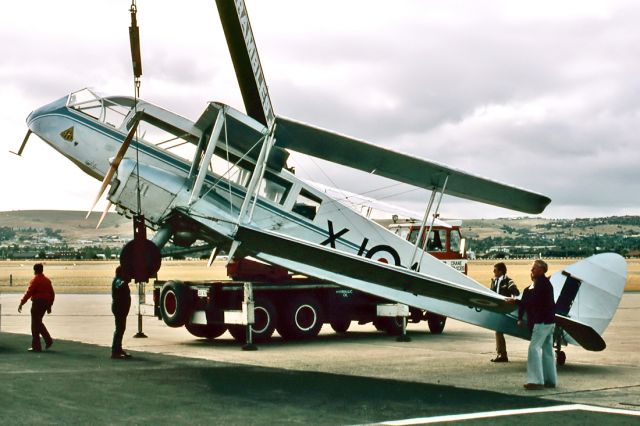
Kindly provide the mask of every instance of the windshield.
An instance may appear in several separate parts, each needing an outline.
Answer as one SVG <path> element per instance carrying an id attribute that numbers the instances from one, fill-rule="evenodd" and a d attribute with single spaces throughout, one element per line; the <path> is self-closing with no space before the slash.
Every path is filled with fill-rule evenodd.
<path id="1" fill-rule="evenodd" d="M 121 128 L 126 116 L 127 116 L 133 107 L 134 101 L 130 98 L 118 97 L 108 98 L 104 98 L 96 94 L 89 89 L 82 89 L 69 95 L 67 103 L 67 107 L 77 110 L 115 128 Z"/>

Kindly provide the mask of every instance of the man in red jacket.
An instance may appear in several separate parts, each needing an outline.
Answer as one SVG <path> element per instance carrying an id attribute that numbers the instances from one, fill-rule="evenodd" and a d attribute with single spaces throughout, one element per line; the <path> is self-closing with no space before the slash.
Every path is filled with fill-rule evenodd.
<path id="1" fill-rule="evenodd" d="M 22 299 L 18 308 L 18 312 L 22 312 L 22 307 L 30 298 L 32 299 L 31 318 L 32 346 L 27 350 L 34 352 L 42 352 L 40 334 L 44 338 L 46 350 L 53 344 L 53 340 L 42 321 L 45 312 L 51 313 L 51 308 L 54 302 L 55 294 L 51 282 L 43 273 L 43 265 L 39 263 L 34 265 L 34 278 L 31 280 L 28 288 Z"/>

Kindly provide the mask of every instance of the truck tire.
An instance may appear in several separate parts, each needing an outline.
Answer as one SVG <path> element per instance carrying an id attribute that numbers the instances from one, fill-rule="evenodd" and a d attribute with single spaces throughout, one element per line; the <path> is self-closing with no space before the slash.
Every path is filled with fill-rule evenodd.
<path id="1" fill-rule="evenodd" d="M 441 334 L 445 326 L 446 321 L 447 317 L 432 313 L 427 313 L 427 320 L 429 329 L 432 334 Z"/>
<path id="2" fill-rule="evenodd" d="M 160 307 L 161 315 L 164 321 L 168 326 L 176 328 L 185 325 L 189 318 L 193 306 L 188 287 L 181 283 L 176 281 L 168 281 L 162 288 L 160 299 Z"/>
<path id="3" fill-rule="evenodd" d="M 378 331 L 382 331 L 386 332 L 389 336 L 397 336 L 402 334 L 402 317 L 377 317 L 373 322 L 373 324 Z"/>
<path id="4" fill-rule="evenodd" d="M 331 327 L 336 333 L 340 333 L 341 334 L 346 333 L 349 328 L 351 323 L 351 319 L 347 318 L 339 318 L 332 320 L 330 323 Z"/>
<path id="5" fill-rule="evenodd" d="M 287 340 L 297 340 L 310 339 L 317 336 L 323 324 L 323 318 L 320 304 L 315 297 L 306 295 L 301 295 L 291 299 L 284 304 L 277 326 L 277 330 L 282 337 Z"/>
<path id="6" fill-rule="evenodd" d="M 186 323 L 185 327 L 189 333 L 196 337 L 209 339 L 211 340 L 216 338 L 222 335 L 227 329 L 226 325 L 222 324 L 210 324 L 206 325 L 202 324 L 196 324 Z"/>
<path id="7" fill-rule="evenodd" d="M 270 300 L 263 298 L 256 298 L 254 308 L 255 323 L 252 326 L 252 341 L 256 343 L 263 343 L 270 340 L 276 328 L 277 322 L 277 312 L 273 304 Z M 240 325 L 229 325 L 228 329 L 230 333 L 237 342 L 242 343 L 246 343 L 246 326 Z"/>

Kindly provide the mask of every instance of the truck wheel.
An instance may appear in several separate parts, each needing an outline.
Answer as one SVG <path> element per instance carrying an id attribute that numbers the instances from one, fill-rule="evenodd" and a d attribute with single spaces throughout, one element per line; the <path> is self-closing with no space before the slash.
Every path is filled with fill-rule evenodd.
<path id="1" fill-rule="evenodd" d="M 432 313 L 428 313 L 427 318 L 428 326 L 431 334 L 441 334 L 445 326 L 446 321 L 447 317 Z"/>
<path id="2" fill-rule="evenodd" d="M 284 339 L 289 340 L 309 339 L 317 336 L 323 324 L 323 319 L 320 305 L 316 298 L 312 296 L 297 296 L 286 303 L 279 318 L 277 329 L 279 333 Z"/>
<path id="3" fill-rule="evenodd" d="M 189 333 L 196 337 L 209 339 L 211 340 L 216 338 L 222 335 L 228 328 L 223 324 L 210 324 L 206 325 L 202 324 L 196 324 L 186 323 L 185 327 Z"/>
<path id="4" fill-rule="evenodd" d="M 378 331 L 383 331 L 392 336 L 397 336 L 402 334 L 402 317 L 378 317 L 373 321 L 373 325 L 375 326 Z"/>
<path id="5" fill-rule="evenodd" d="M 375 318 L 372 323 L 374 327 L 375 327 L 377 331 L 385 331 L 385 325 L 383 320 L 382 322 L 382 318 Z"/>
<path id="6" fill-rule="evenodd" d="M 277 315 L 275 307 L 270 300 L 261 298 L 256 298 L 254 309 L 255 322 L 252 326 L 252 341 L 258 343 L 262 343 L 270 340 L 276 328 L 277 320 Z M 244 343 L 246 342 L 246 326 L 240 325 L 229 325 L 229 332 L 237 342 Z"/>
<path id="7" fill-rule="evenodd" d="M 189 295 L 189 288 L 180 282 L 172 281 L 168 281 L 162 288 L 160 300 L 160 309 L 163 320 L 169 327 L 180 327 L 186 324 L 191 313 L 192 304 Z"/>
<path id="8" fill-rule="evenodd" d="M 331 328 L 337 333 L 346 333 L 349 328 L 351 323 L 351 319 L 347 318 L 340 318 L 338 319 L 334 319 L 334 320 L 330 322 Z"/>

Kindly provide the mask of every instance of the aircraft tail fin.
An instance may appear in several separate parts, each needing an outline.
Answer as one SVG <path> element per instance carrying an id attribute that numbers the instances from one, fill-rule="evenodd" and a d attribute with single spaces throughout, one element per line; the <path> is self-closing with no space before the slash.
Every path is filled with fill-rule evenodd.
<path id="1" fill-rule="evenodd" d="M 614 253 L 605 253 L 592 256 L 571 265 L 551 277 L 556 303 L 556 318 L 563 318 L 567 321 L 575 323 L 588 327 L 600 336 L 604 333 L 617 309 L 624 291 L 627 277 L 627 264 L 623 257 Z M 566 330 L 571 338 L 565 339 L 570 342 L 579 344 L 589 350 L 604 350 L 604 340 L 600 344 L 592 333 L 587 334 L 593 336 L 591 344 L 584 341 L 584 337 L 575 337 L 571 331 L 571 326 L 563 327 L 563 322 L 558 320 L 558 324 Z M 588 349 L 591 347 L 601 349 Z"/>

